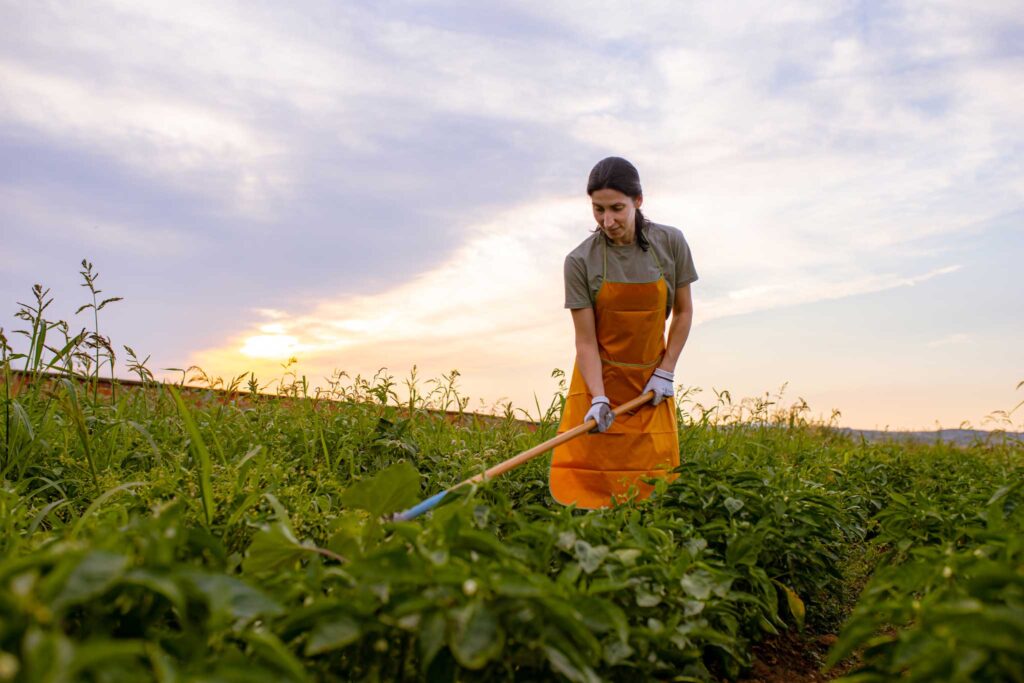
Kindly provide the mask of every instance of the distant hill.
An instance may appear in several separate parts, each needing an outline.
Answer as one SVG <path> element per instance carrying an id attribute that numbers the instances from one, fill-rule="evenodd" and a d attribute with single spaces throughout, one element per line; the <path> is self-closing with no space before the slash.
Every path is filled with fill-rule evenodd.
<path id="1" fill-rule="evenodd" d="M 1024 445 L 1024 432 L 1012 432 L 965 429 L 949 429 L 930 431 L 892 431 L 839 428 L 838 431 L 849 434 L 855 437 L 861 437 L 870 442 L 884 442 L 888 441 L 928 443 L 943 442 L 951 442 L 960 445 L 967 445 L 979 442 L 989 442 L 1002 443 L 1004 440 Z"/>

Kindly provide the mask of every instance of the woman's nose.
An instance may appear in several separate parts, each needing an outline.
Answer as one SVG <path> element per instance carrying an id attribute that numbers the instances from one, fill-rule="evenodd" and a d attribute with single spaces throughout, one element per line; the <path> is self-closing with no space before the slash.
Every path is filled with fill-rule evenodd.
<path id="1" fill-rule="evenodd" d="M 610 214 L 606 214 L 603 218 L 603 223 L 604 227 L 612 227 L 615 223 L 614 217 Z"/>

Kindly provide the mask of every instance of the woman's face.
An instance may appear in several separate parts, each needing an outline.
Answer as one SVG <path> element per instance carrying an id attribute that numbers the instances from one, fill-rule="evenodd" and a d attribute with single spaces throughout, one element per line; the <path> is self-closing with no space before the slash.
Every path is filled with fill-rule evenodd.
<path id="1" fill-rule="evenodd" d="M 635 198 L 613 189 L 605 188 L 594 192 L 591 196 L 593 212 L 598 225 L 605 235 L 615 244 L 629 244 L 633 242 L 635 235 L 635 224 L 636 210 L 642 205 L 642 195 Z"/>

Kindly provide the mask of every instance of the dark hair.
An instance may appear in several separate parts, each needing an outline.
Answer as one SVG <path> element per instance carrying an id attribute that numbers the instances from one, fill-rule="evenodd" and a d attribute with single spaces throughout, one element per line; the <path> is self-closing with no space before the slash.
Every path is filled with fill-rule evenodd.
<path id="1" fill-rule="evenodd" d="M 598 190 L 611 189 L 618 191 L 634 199 L 642 195 L 642 189 L 638 171 L 634 165 L 624 158 L 618 157 L 607 157 L 596 164 L 591 171 L 587 185 L 587 194 L 591 195 Z M 636 211 L 636 236 L 638 244 L 644 251 L 648 251 L 649 245 L 644 229 L 648 222 L 638 207 Z"/>

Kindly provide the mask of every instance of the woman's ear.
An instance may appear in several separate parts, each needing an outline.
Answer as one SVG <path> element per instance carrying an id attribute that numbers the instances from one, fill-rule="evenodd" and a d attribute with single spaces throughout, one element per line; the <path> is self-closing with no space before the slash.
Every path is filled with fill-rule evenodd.
<path id="1" fill-rule="evenodd" d="M 643 197 L 641 194 L 634 199 L 635 208 L 640 209 L 643 202 Z"/>

